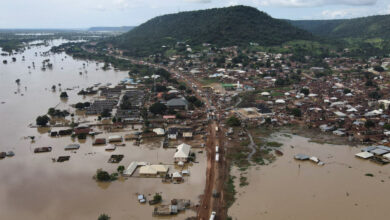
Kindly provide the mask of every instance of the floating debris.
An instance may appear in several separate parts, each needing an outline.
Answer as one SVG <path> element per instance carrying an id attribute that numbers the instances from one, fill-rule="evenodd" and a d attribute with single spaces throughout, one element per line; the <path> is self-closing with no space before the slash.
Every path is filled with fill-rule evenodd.
<path id="1" fill-rule="evenodd" d="M 58 156 L 57 162 L 62 162 L 69 161 L 70 157 L 71 156 L 60 156 L 59 158 Z"/>

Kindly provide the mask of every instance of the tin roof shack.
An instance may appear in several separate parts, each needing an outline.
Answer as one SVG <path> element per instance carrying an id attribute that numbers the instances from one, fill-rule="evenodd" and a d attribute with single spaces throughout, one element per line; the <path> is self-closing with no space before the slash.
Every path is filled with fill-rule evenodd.
<path id="1" fill-rule="evenodd" d="M 150 177 L 158 176 L 163 177 L 168 173 L 169 169 L 169 167 L 164 165 L 145 165 L 140 168 L 139 173 L 141 176 Z"/>
<path id="2" fill-rule="evenodd" d="M 125 91 L 125 92 L 121 97 L 119 103 L 119 107 L 116 112 L 115 117 L 125 122 L 130 121 L 137 121 L 141 120 L 141 109 L 144 104 L 145 93 L 141 90 L 128 90 L 130 91 Z"/>
<path id="3" fill-rule="evenodd" d="M 102 145 L 106 144 L 106 139 L 104 138 L 96 138 L 93 143 L 93 145 Z"/>
<path id="4" fill-rule="evenodd" d="M 175 140 L 179 138 L 184 136 L 184 134 L 185 132 L 187 137 L 190 135 L 188 134 L 193 132 L 193 129 L 189 127 L 183 127 L 171 126 L 173 127 L 169 127 L 167 133 L 169 139 L 171 139 Z"/>
<path id="5" fill-rule="evenodd" d="M 166 102 L 166 106 L 170 109 L 175 110 L 188 110 L 188 101 L 183 97 L 179 98 L 174 98 Z"/>
<path id="6" fill-rule="evenodd" d="M 153 212 L 153 216 L 161 216 L 176 215 L 178 213 L 178 209 L 176 205 L 160 205 L 156 207 L 155 207 Z"/>
<path id="7" fill-rule="evenodd" d="M 187 144 L 184 143 L 177 146 L 177 150 L 174 155 L 174 159 L 175 163 L 182 162 L 187 162 L 190 156 L 191 148 L 191 146 Z"/>
<path id="8" fill-rule="evenodd" d="M 86 108 L 86 114 L 89 115 L 94 115 L 101 114 L 104 110 L 108 110 L 111 112 L 116 105 L 118 104 L 118 100 L 116 99 L 109 99 L 105 100 L 96 100 L 92 103 L 90 107 Z"/>
<path id="9" fill-rule="evenodd" d="M 89 134 L 90 130 L 91 131 L 93 130 L 87 126 L 79 126 L 74 129 L 74 133 L 77 135 L 82 134 Z"/>
<path id="10" fill-rule="evenodd" d="M 106 97 L 107 99 L 111 98 L 118 99 L 123 89 L 125 89 L 125 85 L 116 85 L 118 86 L 113 86 L 101 88 L 101 90 L 100 95 Z"/>

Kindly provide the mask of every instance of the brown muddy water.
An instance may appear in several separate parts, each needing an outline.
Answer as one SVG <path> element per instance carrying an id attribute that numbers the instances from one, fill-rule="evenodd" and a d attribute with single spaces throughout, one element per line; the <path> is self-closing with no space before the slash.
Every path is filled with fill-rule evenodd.
<path id="1" fill-rule="evenodd" d="M 282 149 L 284 156 L 278 157 L 276 161 L 270 165 L 250 168 L 244 176 L 248 177 L 249 185 L 244 187 L 238 185 L 240 173 L 237 169 L 232 169 L 232 175 L 236 176 L 235 182 L 237 193 L 237 200 L 229 210 L 229 215 L 236 219 L 258 219 L 267 220 L 304 219 L 333 220 L 360 219 L 389 219 L 388 209 L 390 202 L 389 192 L 390 182 L 390 165 L 381 166 L 368 161 L 355 158 L 354 154 L 360 152 L 360 147 L 353 147 L 342 145 L 319 144 L 310 142 L 307 138 L 296 136 L 287 137 L 279 134 L 274 137 L 278 142 L 284 143 Z M 327 164 L 322 167 L 308 161 L 301 162 L 293 159 L 294 155 L 299 153 L 318 157 Z M 364 176 L 370 172 L 374 177 Z"/>
<path id="2" fill-rule="evenodd" d="M 153 206 L 138 204 L 136 193 L 141 193 L 147 195 L 161 192 L 164 202 L 169 202 L 174 198 L 190 199 L 194 204 L 199 201 L 199 195 L 203 193 L 205 181 L 206 158 L 204 154 L 197 154 L 198 163 L 189 168 L 191 176 L 185 178 L 184 184 L 163 184 L 159 178 L 131 178 L 118 180 L 111 183 L 99 184 L 92 178 L 98 168 L 102 168 L 109 172 L 116 172 L 118 165 L 128 166 L 132 161 L 143 161 L 155 164 L 159 163 L 172 164 L 175 149 L 161 149 L 159 144 L 146 144 L 139 147 L 131 145 L 134 142 L 126 142 L 126 147 L 119 147 L 112 153 L 104 151 L 104 147 L 92 146 L 92 139 L 88 138 L 75 153 L 71 151 L 64 151 L 65 146 L 77 141 L 69 137 L 59 138 L 52 138 L 43 130 L 27 127 L 34 122 L 36 117 L 47 112 L 48 108 L 58 106 L 74 112 L 67 104 L 74 104 L 80 101 L 91 100 L 75 94 L 82 88 L 89 87 L 96 83 L 117 83 L 122 79 L 127 76 L 127 72 L 110 70 L 106 71 L 101 70 L 102 64 L 76 60 L 64 54 L 59 54 L 42 57 L 38 53 L 48 51 L 50 47 L 41 46 L 29 49 L 22 54 L 16 55 L 17 61 L 11 63 L 11 57 L 1 57 L 1 60 L 8 59 L 8 64 L 0 64 L 0 151 L 14 151 L 16 156 L 0 160 L 0 219 L 14 220 L 25 219 L 64 219 L 96 219 L 101 213 L 106 213 L 114 219 L 152 219 Z M 73 90 L 67 90 L 69 97 L 66 104 L 60 100 L 58 83 L 61 83 L 61 89 L 80 87 Z M 118 164 L 110 164 L 106 162 L 111 154 L 125 154 L 124 159 Z M 53 146 L 52 153 L 34 154 L 33 148 L 43 146 Z M 53 70 L 41 71 L 41 62 L 45 59 L 49 59 L 53 65 Z M 71 155 L 70 161 L 62 163 L 53 163 L 52 158 L 64 155 Z M 168 219 L 183 219 L 188 216 L 195 216 L 192 210 Z M 107 137 L 114 134 L 123 134 L 126 132 L 114 133 L 105 133 L 97 137 Z M 37 140 L 33 143 L 26 136 L 35 136 Z M 57 92 L 51 92 L 51 85 L 57 85 Z M 32 66 L 33 61 L 37 67 L 29 71 L 28 66 Z M 58 45 L 63 41 L 53 41 L 52 45 Z M 19 86 L 14 81 L 19 78 L 21 82 Z M 39 56 L 34 56 L 37 51 Z M 25 55 L 25 61 L 21 60 Z"/>

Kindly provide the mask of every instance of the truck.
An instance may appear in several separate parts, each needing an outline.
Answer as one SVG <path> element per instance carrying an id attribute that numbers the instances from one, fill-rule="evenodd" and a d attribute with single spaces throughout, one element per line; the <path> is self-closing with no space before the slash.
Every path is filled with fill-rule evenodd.
<path id="1" fill-rule="evenodd" d="M 217 125 L 215 128 L 215 129 L 217 133 L 219 129 Z"/>
<path id="2" fill-rule="evenodd" d="M 215 157 L 215 161 L 218 162 L 219 162 L 219 153 L 216 153 Z"/>
<path id="3" fill-rule="evenodd" d="M 218 144 L 215 148 L 216 153 L 219 153 L 219 147 Z"/>
<path id="4" fill-rule="evenodd" d="M 216 215 L 216 212 L 214 211 L 213 210 L 210 216 L 209 220 L 214 220 Z"/>

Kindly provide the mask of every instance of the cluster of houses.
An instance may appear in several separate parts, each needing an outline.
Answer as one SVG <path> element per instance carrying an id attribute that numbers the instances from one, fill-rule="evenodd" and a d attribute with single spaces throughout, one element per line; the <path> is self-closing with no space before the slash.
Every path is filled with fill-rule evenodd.
<path id="1" fill-rule="evenodd" d="M 346 136 L 353 140 L 361 142 L 377 142 L 388 143 L 387 139 L 390 134 L 390 113 L 389 109 L 390 93 L 388 68 L 390 63 L 390 58 L 380 58 L 374 57 L 366 59 L 348 57 L 348 50 L 340 52 L 332 51 L 336 56 L 323 58 L 322 60 L 314 62 L 315 58 L 307 56 L 298 61 L 294 58 L 294 54 L 277 54 L 264 52 L 242 51 L 238 47 L 214 48 L 210 46 L 199 52 L 192 52 L 188 55 L 173 55 L 167 59 L 168 66 L 176 69 L 200 81 L 204 80 L 212 83 L 204 85 L 203 92 L 218 108 L 226 111 L 219 112 L 221 119 L 231 114 L 235 114 L 243 121 L 248 123 L 259 124 L 270 122 L 275 125 L 301 124 L 340 136 Z M 205 55 L 208 59 L 199 59 Z M 251 94 L 245 97 L 241 94 Z M 241 103 L 239 98 L 244 99 Z"/>

